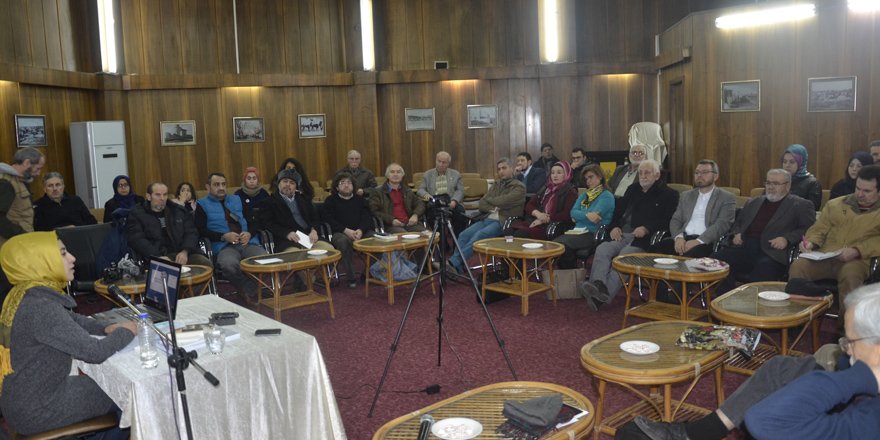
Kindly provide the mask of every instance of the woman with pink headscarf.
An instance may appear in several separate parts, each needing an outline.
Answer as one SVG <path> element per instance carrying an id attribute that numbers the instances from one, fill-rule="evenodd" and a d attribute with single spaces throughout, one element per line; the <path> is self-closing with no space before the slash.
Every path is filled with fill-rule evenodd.
<path id="1" fill-rule="evenodd" d="M 572 169 L 566 161 L 559 161 L 552 166 L 545 184 L 527 203 L 524 211 L 526 215 L 525 220 L 515 222 L 506 233 L 511 233 L 515 236 L 542 240 L 547 239 L 546 232 L 547 225 L 552 222 L 571 222 L 570 211 L 578 196 L 578 189 L 571 183 L 572 177 Z"/>

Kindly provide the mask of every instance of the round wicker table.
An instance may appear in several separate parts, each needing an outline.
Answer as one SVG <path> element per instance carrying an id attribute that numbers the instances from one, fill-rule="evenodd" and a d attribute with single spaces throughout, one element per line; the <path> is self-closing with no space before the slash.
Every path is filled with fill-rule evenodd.
<path id="1" fill-rule="evenodd" d="M 353 243 L 353 248 L 365 255 L 365 296 L 368 296 L 371 283 L 386 287 L 389 305 L 394 305 L 394 287 L 414 283 L 416 279 L 400 280 L 395 280 L 393 274 L 394 258 L 411 258 L 414 252 L 419 249 L 428 250 L 429 246 L 429 235 L 407 232 L 408 233 L 393 234 L 396 238 L 392 240 L 384 240 L 375 236 L 358 240 Z M 386 281 L 372 276 L 370 269 L 373 262 L 380 262 L 386 269 Z M 433 273 L 433 266 L 429 263 L 426 268 L 427 274 L 421 278 L 431 277 Z M 420 237 L 413 239 L 404 239 L 402 235 L 417 235 Z M 432 276 L 431 281 L 432 292 L 436 293 L 436 288 Z M 422 261 L 415 261 L 416 265 Z"/>

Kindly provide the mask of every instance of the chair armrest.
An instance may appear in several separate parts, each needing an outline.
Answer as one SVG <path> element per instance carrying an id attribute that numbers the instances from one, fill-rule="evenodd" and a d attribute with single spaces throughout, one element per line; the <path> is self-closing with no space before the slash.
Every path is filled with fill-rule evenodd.
<path id="1" fill-rule="evenodd" d="M 572 229 L 574 224 L 569 221 L 559 221 L 557 222 L 550 222 L 547 226 L 545 234 L 547 240 L 551 241 L 561 235 L 566 231 Z"/>
<path id="2" fill-rule="evenodd" d="M 725 233 L 714 243 L 712 253 L 716 253 L 723 247 L 727 247 L 730 245 L 733 235 L 729 233 Z"/>
<path id="3" fill-rule="evenodd" d="M 658 230 L 653 234 L 651 238 L 650 245 L 653 246 L 660 242 L 668 233 L 668 230 Z"/>
<path id="4" fill-rule="evenodd" d="M 600 225 L 595 234 L 594 237 L 596 244 L 600 243 L 604 241 L 608 238 L 609 233 L 608 229 L 608 225 Z"/>
<path id="5" fill-rule="evenodd" d="M 872 283 L 880 281 L 880 257 L 871 257 L 870 262 L 869 269 L 870 267 L 869 276 L 868 280 Z"/>
<path id="6" fill-rule="evenodd" d="M 510 216 L 512 217 L 508 217 L 502 225 L 502 231 L 505 231 L 510 228 L 514 221 L 522 220 L 525 218 L 521 216 Z"/>
<path id="7" fill-rule="evenodd" d="M 316 229 L 320 238 L 325 240 L 329 242 L 331 241 L 332 234 L 332 229 L 329 223 L 324 222 L 320 222 L 316 225 Z"/>
<path id="8" fill-rule="evenodd" d="M 258 231 L 259 236 L 262 244 L 267 253 L 275 253 L 275 248 L 274 237 L 272 233 L 267 229 L 263 229 Z"/>
<path id="9" fill-rule="evenodd" d="M 374 232 L 384 234 L 386 233 L 384 229 L 384 224 L 382 220 L 377 216 L 373 214 L 372 219 Z"/>
<path id="10" fill-rule="evenodd" d="M 210 240 L 206 237 L 199 237 L 198 241 L 198 245 L 201 250 L 209 259 L 213 261 L 213 252 Z"/>

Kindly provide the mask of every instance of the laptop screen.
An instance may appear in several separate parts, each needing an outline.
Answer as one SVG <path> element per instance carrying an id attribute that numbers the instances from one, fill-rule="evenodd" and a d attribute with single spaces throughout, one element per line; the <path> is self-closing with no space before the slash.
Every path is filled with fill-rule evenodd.
<path id="1" fill-rule="evenodd" d="M 176 309 L 178 294 L 179 283 L 182 269 L 182 266 L 174 262 L 156 257 L 150 257 L 144 296 L 144 304 L 151 307 L 164 312 L 174 318 L 176 315 Z M 171 308 L 170 313 L 166 308 L 163 279 L 167 279 L 167 284 L 169 301 Z"/>

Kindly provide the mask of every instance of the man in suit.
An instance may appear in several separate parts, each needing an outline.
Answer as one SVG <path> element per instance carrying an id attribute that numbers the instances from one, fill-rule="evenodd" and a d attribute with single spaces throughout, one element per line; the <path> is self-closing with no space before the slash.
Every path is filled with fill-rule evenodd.
<path id="1" fill-rule="evenodd" d="M 449 168 L 451 161 L 451 156 L 448 152 L 440 151 L 435 158 L 436 167 L 425 172 L 417 190 L 416 194 L 427 202 L 433 197 L 440 195 L 445 195 L 449 197 L 449 206 L 451 210 L 454 229 L 457 234 L 466 227 L 465 210 L 462 204 L 464 193 L 464 185 L 460 174 L 457 170 Z M 428 227 L 432 227 L 432 223 L 430 217 Z"/>
<path id="2" fill-rule="evenodd" d="M 645 145 L 638 144 L 631 146 L 628 157 L 629 163 L 625 163 L 616 168 L 609 182 L 609 190 L 618 198 L 622 197 L 630 185 L 637 180 L 638 168 L 640 163 L 647 158 L 647 148 Z"/>
<path id="3" fill-rule="evenodd" d="M 283 170 L 277 174 L 278 189 L 262 206 L 263 223 L 272 234 L 275 242 L 275 249 L 280 252 L 306 248 L 332 250 L 333 246 L 325 240 L 319 240 L 317 231 L 315 227 L 319 222 L 318 214 L 311 200 L 306 200 L 304 196 L 296 191 L 302 181 L 301 175 L 295 170 Z"/>
<path id="4" fill-rule="evenodd" d="M 540 188 L 546 183 L 547 171 L 542 168 L 532 166 L 532 159 L 529 153 L 525 152 L 517 154 L 515 171 L 516 173 L 516 179 L 524 183 L 526 187 L 526 194 L 532 194 L 537 193 Z"/>
<path id="5" fill-rule="evenodd" d="M 732 238 L 732 246 L 720 249 L 713 257 L 726 262 L 730 265 L 730 274 L 718 291 L 723 292 L 732 288 L 738 273 L 748 273 L 747 282 L 782 280 L 787 271 L 789 261 L 788 248 L 794 243 L 798 243 L 806 231 L 817 219 L 811 202 L 789 193 L 791 184 L 791 175 L 783 169 L 772 169 L 767 172 L 765 186 L 766 190 L 764 195 L 749 200 L 740 211 L 731 230 Z"/>
<path id="6" fill-rule="evenodd" d="M 660 166 L 655 160 L 643 160 L 639 167 L 639 183 L 631 185 L 624 196 L 615 206 L 614 216 L 609 226 L 611 241 L 604 242 L 597 247 L 593 260 L 589 280 L 581 284 L 581 292 L 586 298 L 590 307 L 595 311 L 603 304 L 610 303 L 622 286 L 620 276 L 612 267 L 612 260 L 615 256 L 641 252 L 649 247 L 652 234 L 657 231 L 666 227 L 679 202 L 679 193 L 668 187 L 660 179 Z"/>
<path id="7" fill-rule="evenodd" d="M 714 243 L 731 228 L 735 217 L 735 195 L 716 187 L 719 171 L 717 164 L 713 160 L 704 159 L 699 162 L 694 173 L 694 188 L 681 194 L 678 206 L 669 223 L 670 238 L 665 239 L 653 247 L 652 252 L 682 255 L 690 257 L 705 257 L 711 254 Z"/>

